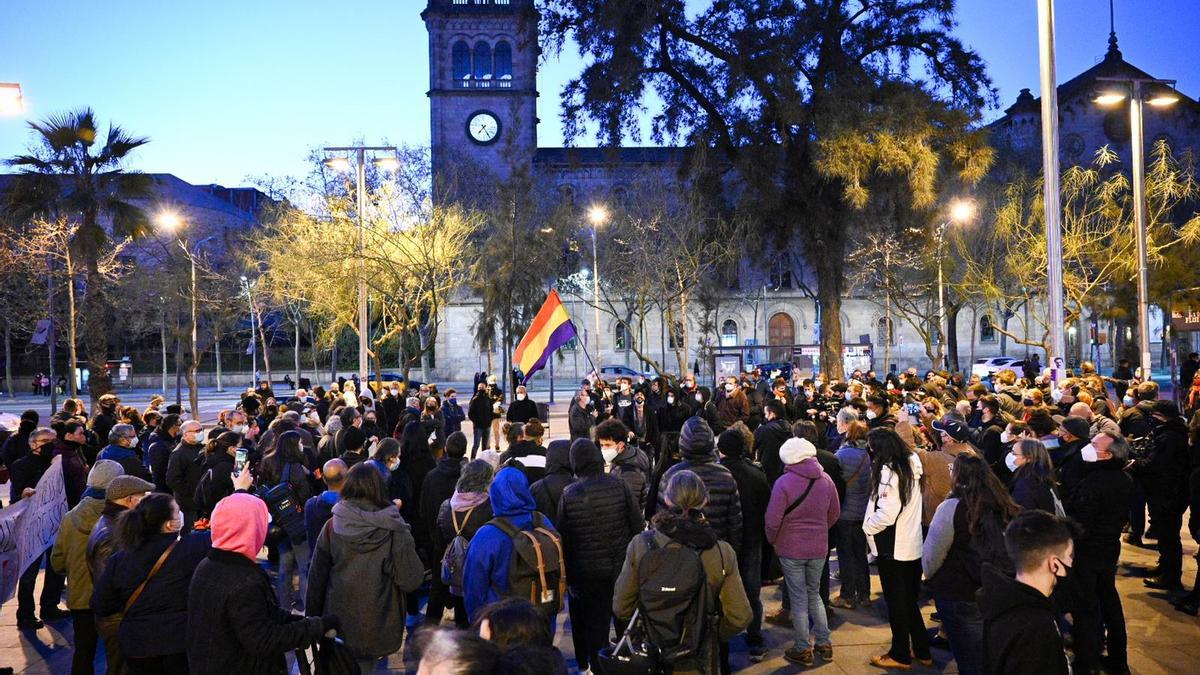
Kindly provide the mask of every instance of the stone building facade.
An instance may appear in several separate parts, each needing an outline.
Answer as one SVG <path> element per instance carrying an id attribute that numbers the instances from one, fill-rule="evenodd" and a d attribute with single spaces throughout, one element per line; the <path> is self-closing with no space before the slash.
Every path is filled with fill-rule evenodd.
<path id="1" fill-rule="evenodd" d="M 582 209 L 589 204 L 619 199 L 626 186 L 648 179 L 670 184 L 683 155 L 683 148 L 554 148 L 537 146 L 537 66 L 539 55 L 536 11 L 533 0 L 429 0 L 422 16 L 428 29 L 432 154 L 435 177 L 451 170 L 461 159 L 476 162 L 503 177 L 517 166 Z M 761 276 L 769 277 L 758 297 L 732 296 L 712 319 L 714 330 L 702 336 L 699 316 L 691 316 L 687 367 L 711 371 L 713 353 L 741 354 L 749 360 L 766 361 L 793 360 L 787 349 L 734 350 L 732 345 L 811 345 L 817 342 L 818 309 L 785 267 Z M 1097 65 L 1059 86 L 1062 165 L 1087 164 L 1100 146 L 1110 145 L 1129 162 L 1128 108 L 1113 112 L 1099 108 L 1090 101 L 1099 77 L 1150 77 L 1124 60 L 1112 35 L 1107 53 Z M 922 338 L 897 316 L 889 329 L 883 306 L 870 298 L 850 297 L 842 305 L 842 327 L 846 342 L 868 347 L 871 357 L 846 360 L 848 366 L 868 365 L 877 369 L 931 366 Z M 437 339 L 434 377 L 459 381 L 480 370 L 500 370 L 501 355 L 482 352 L 467 336 L 479 317 L 480 303 L 463 297 L 445 310 Z M 1036 167 L 1040 156 L 1040 107 L 1028 89 L 1022 91 L 1017 101 L 989 126 L 996 147 L 1004 154 Z M 1005 319 L 985 311 L 964 310 L 957 318 L 959 360 L 966 367 L 968 359 L 1004 355 L 1025 357 L 1026 347 L 1010 344 L 992 327 Z M 1173 109 L 1147 112 L 1146 139 L 1167 138 L 1176 148 L 1200 147 L 1196 102 L 1184 96 Z M 611 316 L 601 314 L 601 336 L 587 336 L 587 346 L 598 365 L 627 365 L 641 370 L 638 357 L 624 346 L 623 330 Z M 648 352 L 673 371 L 678 370 L 669 332 L 657 315 L 638 328 Z M 591 370 L 582 351 L 576 347 L 562 350 L 555 377 L 578 377 Z M 580 333 L 593 330 L 592 308 L 581 298 L 564 297 Z M 1087 340 L 1085 325 L 1067 337 L 1071 341 Z M 805 369 L 812 360 L 801 353 L 794 358 Z M 1020 318 L 1010 317 L 1009 330 L 1019 331 Z"/>

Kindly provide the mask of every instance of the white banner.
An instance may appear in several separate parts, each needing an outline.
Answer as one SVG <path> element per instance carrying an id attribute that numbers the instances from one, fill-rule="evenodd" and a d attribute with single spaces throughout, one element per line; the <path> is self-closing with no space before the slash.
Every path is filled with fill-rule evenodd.
<path id="1" fill-rule="evenodd" d="M 67 511 L 66 495 L 61 462 L 61 457 L 55 457 L 35 488 L 35 494 L 0 511 L 0 603 L 7 602 L 15 593 L 19 577 L 40 555 L 53 545 L 60 525 Z"/>

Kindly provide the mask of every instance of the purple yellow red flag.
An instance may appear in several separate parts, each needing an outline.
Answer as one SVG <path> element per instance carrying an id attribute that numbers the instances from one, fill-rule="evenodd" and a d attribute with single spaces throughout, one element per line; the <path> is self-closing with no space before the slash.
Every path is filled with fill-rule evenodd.
<path id="1" fill-rule="evenodd" d="M 542 369 L 555 351 L 577 336 L 576 330 L 556 290 L 552 289 L 514 353 L 514 362 L 523 375 L 522 382 L 526 382 L 533 374 Z"/>

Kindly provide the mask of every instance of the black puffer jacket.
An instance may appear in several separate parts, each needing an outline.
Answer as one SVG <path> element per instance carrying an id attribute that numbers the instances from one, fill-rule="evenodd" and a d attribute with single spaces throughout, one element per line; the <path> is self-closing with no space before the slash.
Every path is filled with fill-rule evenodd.
<path id="1" fill-rule="evenodd" d="M 556 522 L 558 506 L 563 490 L 575 480 L 570 463 L 570 442 L 566 440 L 555 440 L 549 444 L 546 457 L 546 474 L 544 478 L 532 484 L 530 490 L 536 502 L 538 511 L 546 515 Z"/>
<path id="2" fill-rule="evenodd" d="M 743 518 L 743 534 L 742 547 L 738 550 L 739 556 L 761 546 L 765 536 L 765 515 L 771 494 L 771 485 L 762 469 L 739 456 L 737 457 L 723 457 L 720 463 L 731 472 L 736 482 L 741 502 Z"/>
<path id="3" fill-rule="evenodd" d="M 604 459 L 597 445 L 590 440 L 581 439 L 572 444 L 571 458 L 575 473 L 581 478 L 564 489 L 555 524 L 563 539 L 567 576 L 570 583 L 615 580 L 621 571 L 628 542 L 645 527 L 640 510 L 628 485 L 619 478 L 604 473 Z"/>
<path id="4" fill-rule="evenodd" d="M 680 436 L 679 447 L 682 460 L 663 473 L 657 488 L 657 511 L 667 511 L 665 498 L 667 485 L 674 474 L 682 470 L 691 470 L 699 476 L 707 488 L 709 495 L 708 505 L 702 510 L 706 519 L 721 540 L 727 541 L 736 551 L 742 546 L 743 518 L 737 484 L 730 471 L 718 463 L 711 429 L 703 419 L 694 416 L 686 422 Z"/>
<path id="5" fill-rule="evenodd" d="M 636 498 L 640 511 L 644 512 L 648 493 L 651 468 L 649 459 L 645 452 L 633 445 L 626 444 L 625 449 L 614 459 L 609 473 L 625 481 Z"/>
<path id="6" fill-rule="evenodd" d="M 1075 539 L 1075 559 L 1099 567 L 1116 565 L 1121 550 L 1120 537 L 1122 530 L 1128 521 L 1128 504 L 1133 487 L 1132 480 L 1123 469 L 1124 460 L 1111 459 L 1093 463 L 1084 463 L 1083 477 L 1074 487 L 1071 497 L 1064 504 L 1067 514 L 1078 522 L 1083 530 L 1083 534 Z"/>
<path id="7" fill-rule="evenodd" d="M 500 464 L 505 465 L 512 459 L 512 465 L 520 468 L 531 485 L 545 476 L 546 470 L 546 449 L 531 440 L 522 440 L 511 445 L 500 457 Z"/>
<path id="8" fill-rule="evenodd" d="M 443 457 L 438 460 L 435 468 L 426 475 L 421 491 L 420 514 L 432 544 L 431 553 L 439 557 L 444 548 L 438 549 L 439 538 L 435 534 L 438 528 L 438 521 L 441 507 L 454 493 L 456 484 L 461 474 L 463 463 L 461 459 Z"/>
<path id="9" fill-rule="evenodd" d="M 759 426 L 755 431 L 755 448 L 758 453 L 759 460 L 771 484 L 783 474 L 784 466 L 779 456 L 779 451 L 783 443 L 792 437 L 792 432 L 790 426 L 784 419 L 774 419 Z"/>
<path id="10" fill-rule="evenodd" d="M 235 489 L 232 480 L 232 475 L 235 465 L 233 456 L 226 452 L 218 450 L 203 457 L 202 471 L 193 495 L 193 501 L 197 514 L 201 516 L 208 516 L 219 501 L 233 493 Z"/>
<path id="11" fill-rule="evenodd" d="M 1188 433 L 1186 424 L 1182 417 L 1176 417 L 1154 426 L 1150 432 L 1150 450 L 1146 456 L 1136 459 L 1131 470 L 1143 487 L 1147 498 L 1176 507 L 1182 512 L 1186 507 L 1188 496 L 1189 461 L 1188 448 Z"/>

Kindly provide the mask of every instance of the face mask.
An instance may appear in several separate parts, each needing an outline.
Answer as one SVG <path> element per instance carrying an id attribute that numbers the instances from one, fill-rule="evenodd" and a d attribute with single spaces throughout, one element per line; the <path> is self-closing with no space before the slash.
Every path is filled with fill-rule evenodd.
<path id="1" fill-rule="evenodd" d="M 622 383 L 619 389 L 623 392 L 628 392 L 630 388 L 628 384 Z"/>
<path id="2" fill-rule="evenodd" d="M 456 405 L 456 400 L 457 400 L 455 396 L 450 396 L 452 397 L 447 398 L 451 405 Z"/>
<path id="3" fill-rule="evenodd" d="M 669 405 L 674 405 L 672 404 L 676 401 L 675 400 L 674 396 L 668 396 L 667 395 L 666 400 Z"/>
<path id="4" fill-rule="evenodd" d="M 1012 441 L 1012 437 L 1007 430 L 1001 432 L 1000 437 L 999 436 L 1001 444 L 1006 444 Z"/>
<path id="5" fill-rule="evenodd" d="M 244 435 L 248 430 L 248 425 L 244 424 L 236 425 L 230 430 L 236 433 Z"/>
<path id="6" fill-rule="evenodd" d="M 813 389 L 806 389 L 805 392 L 805 396 L 810 399 L 813 398 L 814 394 L 815 393 Z"/>
<path id="7" fill-rule="evenodd" d="M 1055 583 L 1064 582 L 1064 583 L 1070 578 L 1072 570 L 1072 566 L 1068 565 L 1060 559 L 1057 559 L 1058 569 L 1054 572 L 1055 576 Z M 1062 574 L 1058 574 L 1061 570 Z"/>
<path id="8" fill-rule="evenodd" d="M 636 399 L 635 401 L 637 405 L 641 406 L 642 405 L 645 403 L 644 399 Z"/>
<path id="9" fill-rule="evenodd" d="M 139 437 L 135 436 L 131 439 L 130 448 L 134 448 L 138 446 L 140 440 Z"/>
<path id="10" fill-rule="evenodd" d="M 1026 407 L 1031 407 L 1035 405 L 1035 401 L 1033 399 L 1025 398 L 1027 399 L 1023 399 L 1023 405 Z"/>
<path id="11" fill-rule="evenodd" d="M 1091 463 L 1096 462 L 1099 460 L 1096 448 L 1090 443 L 1080 450 L 1080 454 L 1083 461 Z"/>
<path id="12" fill-rule="evenodd" d="M 196 434 L 196 442 L 202 444 L 206 442 L 208 433 L 207 430 L 202 430 Z"/>
<path id="13" fill-rule="evenodd" d="M 731 384 L 726 384 L 725 386 L 725 390 L 727 393 L 731 393 L 735 390 L 735 386 Z"/>
<path id="14" fill-rule="evenodd" d="M 1017 459 L 1016 455 L 1010 452 L 1006 455 L 1005 462 L 1006 465 L 1011 472 L 1016 472 L 1019 467 L 1017 463 Z"/>
<path id="15" fill-rule="evenodd" d="M 601 450 L 604 460 L 606 464 L 611 464 L 620 452 L 616 447 L 602 447 Z"/>
<path id="16" fill-rule="evenodd" d="M 400 464 L 401 463 L 397 460 L 388 463 L 388 470 L 394 472 L 399 468 Z"/>
<path id="17" fill-rule="evenodd" d="M 1129 396 L 1125 396 L 1122 400 L 1124 407 L 1132 407 L 1136 404 L 1133 398 Z"/>
<path id="18" fill-rule="evenodd" d="M 518 393 L 516 397 L 518 401 L 523 401 L 525 400 L 527 395 Z"/>
<path id="19" fill-rule="evenodd" d="M 869 409 L 866 413 L 866 418 L 869 420 L 873 420 L 877 418 L 877 413 Z"/>
<path id="20" fill-rule="evenodd" d="M 853 396 L 851 392 L 847 391 L 844 396 L 844 400 L 848 401 L 852 400 Z"/>
<path id="21" fill-rule="evenodd" d="M 184 525 L 184 517 L 182 512 L 178 512 L 172 522 L 172 532 L 178 532 L 182 530 Z"/>
<path id="22" fill-rule="evenodd" d="M 392 396 L 395 397 L 399 397 L 399 390 L 395 388 L 394 388 L 390 390 Z"/>

